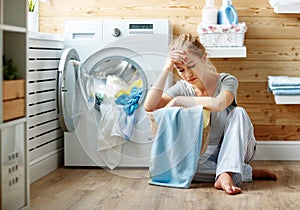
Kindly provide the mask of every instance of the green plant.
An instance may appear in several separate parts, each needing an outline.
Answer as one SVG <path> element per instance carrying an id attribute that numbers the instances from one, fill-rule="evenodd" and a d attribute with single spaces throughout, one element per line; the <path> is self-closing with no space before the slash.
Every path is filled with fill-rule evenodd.
<path id="1" fill-rule="evenodd" d="M 36 4 L 38 0 L 28 0 L 29 8 L 29 12 L 34 12 Z"/>
<path id="2" fill-rule="evenodd" d="M 13 60 L 11 59 L 6 60 L 4 56 L 3 57 L 3 79 L 6 80 L 13 80 L 17 78 L 17 68 L 13 62 Z"/>

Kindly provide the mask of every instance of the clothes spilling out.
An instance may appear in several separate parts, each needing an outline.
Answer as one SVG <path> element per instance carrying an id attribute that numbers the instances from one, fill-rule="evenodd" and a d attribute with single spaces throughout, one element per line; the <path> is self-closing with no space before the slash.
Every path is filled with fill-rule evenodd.
<path id="1" fill-rule="evenodd" d="M 137 79 L 130 83 L 129 85 L 119 77 L 115 75 L 108 75 L 105 82 L 100 91 L 96 92 L 96 100 L 95 109 L 101 113 L 101 117 L 99 123 L 98 136 L 99 142 L 97 150 L 99 155 L 105 163 L 108 168 L 113 169 L 118 166 L 121 161 L 121 155 L 122 145 L 131 140 L 136 122 L 135 110 L 139 107 L 139 100 L 143 92 L 142 86 L 143 84 L 141 79 Z"/>

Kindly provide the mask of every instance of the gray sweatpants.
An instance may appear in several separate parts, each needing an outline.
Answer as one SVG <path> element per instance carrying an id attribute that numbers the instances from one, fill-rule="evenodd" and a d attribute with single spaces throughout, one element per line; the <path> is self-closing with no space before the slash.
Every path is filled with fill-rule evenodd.
<path id="1" fill-rule="evenodd" d="M 252 167 L 248 164 L 252 159 L 255 152 L 256 142 L 254 134 L 253 126 L 247 113 L 242 107 L 237 107 L 230 111 L 216 112 L 211 112 L 211 122 L 208 147 L 206 151 L 199 159 L 197 171 L 193 180 L 207 182 L 214 182 L 219 175 L 224 172 L 231 172 L 234 183 L 238 186 L 244 181 L 252 181 Z"/>

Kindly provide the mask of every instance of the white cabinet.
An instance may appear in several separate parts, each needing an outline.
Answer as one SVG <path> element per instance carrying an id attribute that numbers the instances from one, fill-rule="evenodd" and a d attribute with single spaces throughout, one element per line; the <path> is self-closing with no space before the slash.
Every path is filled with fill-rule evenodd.
<path id="1" fill-rule="evenodd" d="M 29 192 L 27 186 L 28 181 L 27 180 L 26 156 L 27 156 L 25 148 L 26 141 L 24 141 L 25 137 L 25 122 L 27 121 L 23 118 L 12 122 L 5 123 L 1 125 L 0 135 L 1 145 L 1 209 L 8 209 L 10 210 L 23 208 L 24 206 L 28 205 L 28 196 Z"/>
<path id="2" fill-rule="evenodd" d="M 14 64 L 18 70 L 18 79 L 26 79 L 27 59 L 26 47 L 27 45 L 27 0 L 0 0 L 0 52 L 1 56 L 0 63 L 0 131 L 0 145 L 1 153 L 0 158 L 1 166 L 0 173 L 1 187 L 0 185 L 1 192 L 0 197 L 1 201 L 0 205 L 0 209 L 7 209 L 11 210 L 28 208 L 29 204 L 29 191 L 28 172 L 27 168 L 28 162 L 26 135 L 26 126 L 27 120 L 25 112 L 24 117 L 9 120 L 4 122 L 3 119 L 5 108 L 3 101 L 3 55 L 7 59 L 12 59 Z"/>
<path id="3" fill-rule="evenodd" d="M 60 58 L 64 48 L 64 44 L 63 37 L 52 34 L 37 32 L 28 32 L 28 49 L 27 54 L 28 60 L 27 83 L 27 130 L 29 165 L 30 179 L 30 183 L 35 181 L 45 175 L 54 170 L 63 164 L 63 131 L 61 130 L 57 114 L 57 100 L 56 79 Z"/>

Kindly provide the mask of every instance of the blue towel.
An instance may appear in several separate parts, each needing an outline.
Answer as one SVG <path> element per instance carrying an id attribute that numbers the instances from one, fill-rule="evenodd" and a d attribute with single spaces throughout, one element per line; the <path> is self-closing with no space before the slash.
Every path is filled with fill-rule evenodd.
<path id="1" fill-rule="evenodd" d="M 188 108 L 176 107 L 166 107 L 153 112 L 153 116 L 158 125 L 158 130 L 155 137 L 151 152 L 149 171 L 150 171 L 150 184 L 172 187 L 185 188 L 189 188 L 196 171 L 202 143 L 203 121 L 203 106 L 196 106 Z"/>
<path id="2" fill-rule="evenodd" d="M 282 76 L 268 76 L 268 82 L 270 87 L 281 86 L 299 86 L 300 89 L 300 77 L 296 77 Z"/>
<path id="3" fill-rule="evenodd" d="M 273 95 L 300 95 L 300 88 L 298 89 L 280 89 L 274 90 L 272 91 Z"/>
<path id="4" fill-rule="evenodd" d="M 280 76 L 268 76 L 268 90 L 273 92 L 272 93 L 275 95 L 300 95 L 300 77 L 296 77 Z"/>

